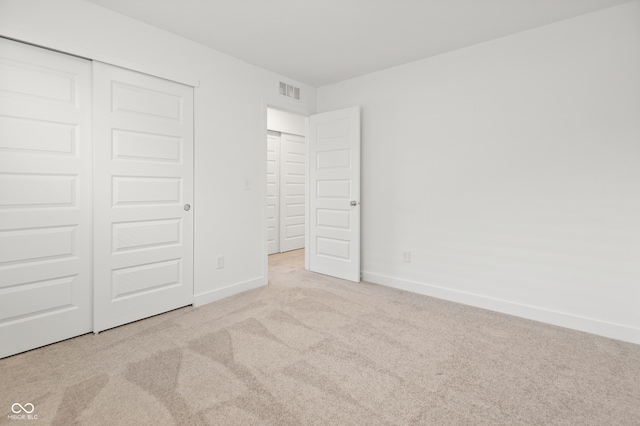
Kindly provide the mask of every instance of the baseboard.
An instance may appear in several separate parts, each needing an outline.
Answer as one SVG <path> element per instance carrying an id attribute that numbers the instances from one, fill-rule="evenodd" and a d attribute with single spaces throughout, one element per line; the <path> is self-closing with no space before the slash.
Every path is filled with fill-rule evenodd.
<path id="1" fill-rule="evenodd" d="M 633 343 L 640 344 L 640 329 L 628 326 L 546 309 L 539 307 L 522 304 L 475 294 L 448 289 L 441 287 L 397 278 L 370 272 L 363 272 L 363 280 L 369 282 L 437 298 L 473 306 L 520 317 L 593 334 Z"/>
<path id="2" fill-rule="evenodd" d="M 250 290 L 265 286 L 267 283 L 264 277 L 257 278 L 234 284 L 202 293 L 194 295 L 194 301 L 193 306 L 196 307 L 201 306 L 216 301 Z"/>

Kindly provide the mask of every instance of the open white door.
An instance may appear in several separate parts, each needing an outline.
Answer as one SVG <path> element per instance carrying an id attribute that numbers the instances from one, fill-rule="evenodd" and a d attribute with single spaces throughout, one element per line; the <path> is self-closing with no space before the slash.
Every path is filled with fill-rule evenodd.
<path id="1" fill-rule="evenodd" d="M 96 332 L 191 304 L 193 300 L 193 212 L 190 207 L 193 197 L 193 88 L 173 82 L 104 64 L 94 62 L 94 235 L 95 247 L 94 270 L 94 328 Z"/>
<path id="2" fill-rule="evenodd" d="M 309 124 L 309 266 L 311 271 L 350 280 L 356 282 L 360 282 L 360 107 L 352 107 L 311 116 Z"/>

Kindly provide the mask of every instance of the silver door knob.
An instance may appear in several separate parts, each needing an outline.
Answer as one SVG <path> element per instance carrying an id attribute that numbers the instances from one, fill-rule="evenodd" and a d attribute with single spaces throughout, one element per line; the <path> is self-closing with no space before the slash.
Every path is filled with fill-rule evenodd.
<path id="1" fill-rule="evenodd" d="M 350 202 L 350 206 L 353 207 L 357 206 L 358 202 L 357 204 L 357 201 L 353 200 Z"/>
<path id="2" fill-rule="evenodd" d="M 184 210 L 187 211 L 189 211 L 191 208 L 190 204 L 185 204 L 184 206 Z"/>

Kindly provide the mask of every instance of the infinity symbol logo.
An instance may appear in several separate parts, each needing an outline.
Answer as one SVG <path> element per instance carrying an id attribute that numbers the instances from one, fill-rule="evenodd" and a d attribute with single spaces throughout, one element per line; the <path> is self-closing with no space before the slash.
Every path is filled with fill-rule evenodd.
<path id="1" fill-rule="evenodd" d="M 26 403 L 24 406 L 19 403 L 14 403 L 11 407 L 12 412 L 16 414 L 21 413 L 19 412 L 23 411 L 28 414 L 33 413 L 33 412 L 35 408 L 33 404 L 31 403 Z M 27 408 L 30 407 L 30 409 Z"/>

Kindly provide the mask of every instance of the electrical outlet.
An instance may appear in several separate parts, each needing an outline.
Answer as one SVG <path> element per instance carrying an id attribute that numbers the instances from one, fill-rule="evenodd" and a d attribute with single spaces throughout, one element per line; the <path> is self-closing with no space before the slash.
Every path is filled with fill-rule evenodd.
<path id="1" fill-rule="evenodd" d="M 411 261 L 411 251 L 403 251 L 402 254 L 402 261 L 406 263 L 410 263 Z"/>
<path id="2" fill-rule="evenodd" d="M 221 269 L 224 268 L 224 255 L 223 257 L 222 255 L 217 257 L 217 269 Z"/>

